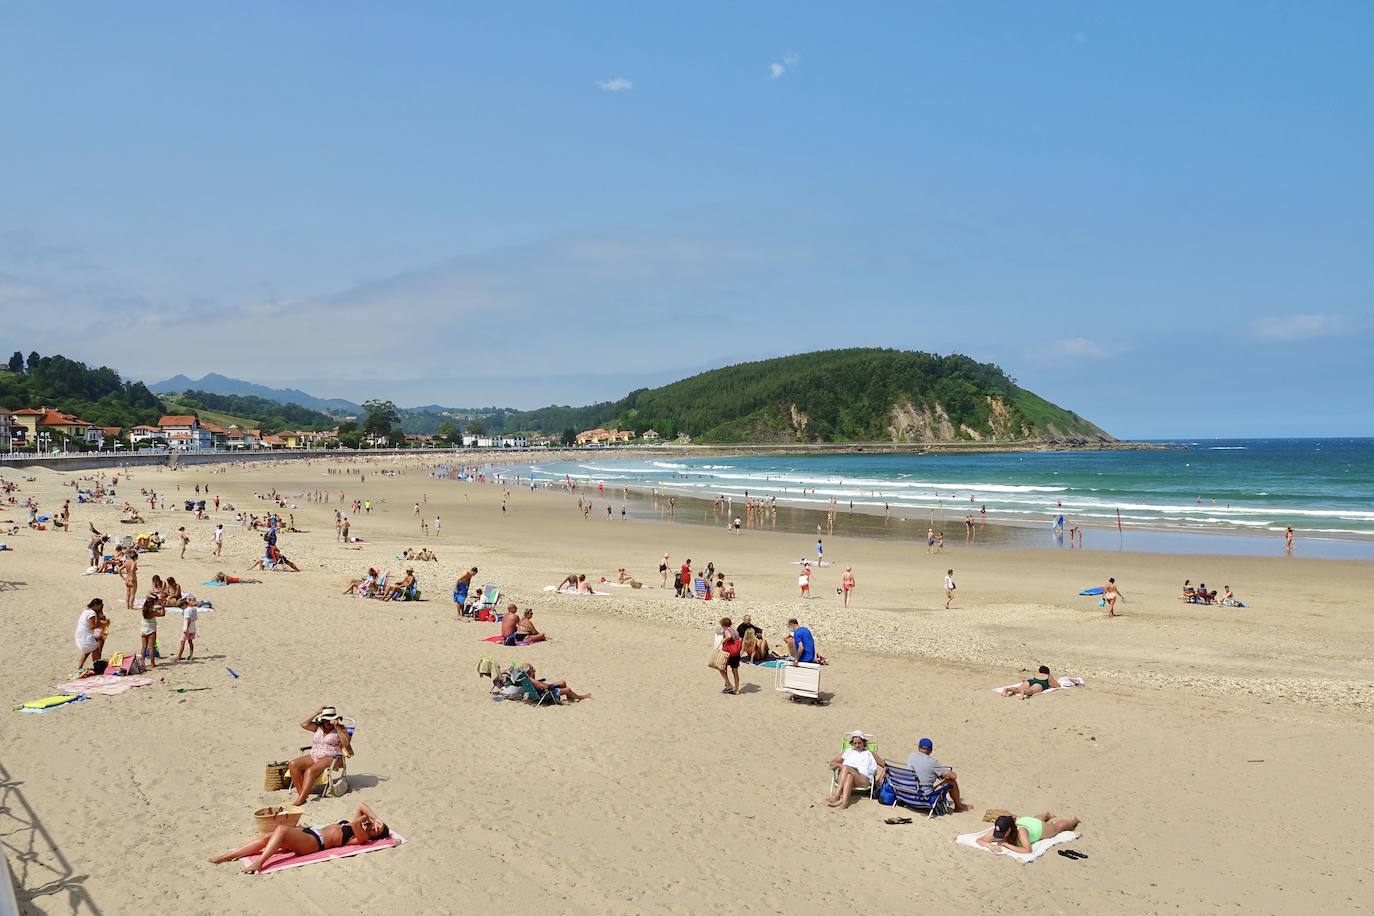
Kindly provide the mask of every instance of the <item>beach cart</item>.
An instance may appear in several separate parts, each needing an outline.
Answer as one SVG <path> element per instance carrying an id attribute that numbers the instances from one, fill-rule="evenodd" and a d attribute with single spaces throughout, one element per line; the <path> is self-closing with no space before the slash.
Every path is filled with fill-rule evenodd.
<path id="1" fill-rule="evenodd" d="M 816 701 L 820 700 L 820 681 L 821 665 L 814 663 L 793 663 L 776 668 L 775 690 L 789 694 L 793 698 L 800 698 Z"/>

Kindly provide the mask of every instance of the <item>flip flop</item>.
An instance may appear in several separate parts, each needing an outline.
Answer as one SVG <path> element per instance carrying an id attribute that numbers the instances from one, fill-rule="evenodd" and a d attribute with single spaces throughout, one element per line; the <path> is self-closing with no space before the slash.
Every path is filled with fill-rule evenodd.
<path id="1" fill-rule="evenodd" d="M 884 823 L 890 825 L 903 825 L 912 823 L 912 818 L 893 817 L 885 820 Z"/>
<path id="2" fill-rule="evenodd" d="M 1072 860 L 1086 859 L 1088 857 L 1084 854 L 1075 850 L 1069 849 L 1071 850 L 1059 850 L 1058 854 Z"/>

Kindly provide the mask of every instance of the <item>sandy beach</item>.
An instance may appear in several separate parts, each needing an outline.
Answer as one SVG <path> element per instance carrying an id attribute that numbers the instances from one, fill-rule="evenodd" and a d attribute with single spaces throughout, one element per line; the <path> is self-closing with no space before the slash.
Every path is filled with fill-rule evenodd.
<path id="1" fill-rule="evenodd" d="M 814 555 L 814 536 L 676 523 L 577 511 L 577 495 L 512 486 L 503 512 L 503 486 L 433 479 L 429 463 L 408 459 L 135 470 L 120 480 L 114 504 L 76 505 L 70 482 L 91 475 L 27 469 L 18 495 L 50 512 L 73 497 L 71 532 L 25 530 L 22 507 L 0 511 L 21 527 L 0 557 L 0 643 L 10 649 L 0 688 L 10 707 L 51 694 L 74 668 L 73 625 L 89 598 L 102 597 L 113 625 L 106 653 L 135 650 L 139 625 L 116 575 L 84 575 L 88 524 L 116 535 L 186 526 L 192 540 L 184 561 L 173 544 L 140 560 L 140 582 L 168 573 L 215 608 L 201 613 L 195 662 L 158 664 L 153 685 L 36 715 L 6 712 L 2 728 L 0 832 L 24 913 L 327 913 L 383 906 L 396 913 L 447 913 L 475 907 L 546 913 L 836 912 L 1273 913 L 1364 911 L 1370 898 L 1368 854 L 1350 826 L 1374 799 L 1366 762 L 1374 752 L 1374 615 L 1368 562 L 1024 550 L 951 544 L 937 557 L 920 544 L 831 534 L 808 601 L 798 597 L 795 560 Z M 253 878 L 205 861 L 254 837 L 254 810 L 289 798 L 262 790 L 264 765 L 310 742 L 299 720 L 326 703 L 357 720 L 348 796 L 310 800 L 302 824 L 340 820 L 364 801 L 408 841 L 397 848 Z M 928 735 L 941 762 L 956 768 L 969 812 L 887 826 L 893 810 L 866 799 L 841 812 L 825 806 L 830 761 L 852 728 L 876 734 L 878 754 L 900 763 Z M 778 645 L 792 615 L 811 627 L 824 656 L 824 707 L 792 703 L 774 690 L 774 671 L 745 667 L 741 695 L 726 695 L 706 662 L 717 617 L 746 614 Z M 955 845 L 954 836 L 982 829 L 985 808 L 1079 815 L 1081 861 L 1050 854 L 1029 865 Z M 450 596 L 454 574 L 471 566 L 534 616 L 549 642 L 515 649 L 485 642 L 497 625 L 457 620 Z M 254 495 L 281 492 L 299 529 L 279 542 L 302 572 L 248 573 L 263 541 L 222 510 L 201 521 L 178 509 L 198 483 L 242 511 L 264 516 L 274 505 Z M 480 657 L 529 662 L 593 699 L 553 709 L 492 700 L 475 667 Z M 731 603 L 677 600 L 655 572 L 661 554 L 723 570 L 739 594 Z M 370 566 L 417 572 L 422 601 L 383 603 L 339 594 Z M 568 572 L 610 577 L 623 565 L 645 585 L 596 598 L 545 593 Z M 993 693 L 1043 664 L 1088 686 L 1018 702 Z M 1182 579 L 1232 584 L 1248 609 L 1183 604 Z M 146 487 L 166 496 L 141 526 L 119 524 L 119 504 Z M 341 492 L 374 508 L 350 515 L 359 550 L 338 543 L 332 518 Z M 1078 591 L 1112 575 L 1126 598 L 1114 620 Z M 265 584 L 203 588 L 219 570 L 266 579 Z M 846 564 L 858 584 L 846 611 L 835 593 Z M 411 564 L 397 557 L 405 547 L 430 547 L 440 561 Z M 178 617 L 162 621 L 162 652 L 175 654 Z M 945 611 L 942 577 L 955 568 L 958 599 Z M 223 558 L 210 556 L 215 523 L 227 528 Z M 308 502 L 302 494 L 326 488 L 331 502 Z"/>

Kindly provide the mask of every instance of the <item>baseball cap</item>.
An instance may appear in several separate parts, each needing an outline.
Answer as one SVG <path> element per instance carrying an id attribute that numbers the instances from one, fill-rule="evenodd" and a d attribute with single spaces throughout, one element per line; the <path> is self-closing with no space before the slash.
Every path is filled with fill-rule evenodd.
<path id="1" fill-rule="evenodd" d="M 922 749 L 933 749 L 933 743 L 931 739 L 927 738 L 921 738 L 918 743 L 918 747 Z"/>

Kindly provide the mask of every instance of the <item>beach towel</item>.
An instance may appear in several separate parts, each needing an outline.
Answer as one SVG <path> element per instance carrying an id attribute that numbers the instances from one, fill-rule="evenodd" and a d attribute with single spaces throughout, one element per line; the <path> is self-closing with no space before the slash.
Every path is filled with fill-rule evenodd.
<path id="1" fill-rule="evenodd" d="M 44 713 L 71 703 L 86 699 L 85 695 L 75 694 L 62 694 L 28 702 L 15 707 L 17 711 L 28 713 Z"/>
<path id="2" fill-rule="evenodd" d="M 766 661 L 757 663 L 748 663 L 753 664 L 757 667 L 772 668 L 779 668 L 788 666 L 791 663 L 787 660 L 781 659 L 771 659 Z"/>
<path id="3" fill-rule="evenodd" d="M 151 677 L 131 676 L 116 676 L 107 674 L 76 680 L 55 686 L 55 689 L 67 694 L 83 694 L 118 695 L 136 687 L 151 686 L 155 682 Z"/>
<path id="4" fill-rule="evenodd" d="M 544 587 L 544 591 L 550 593 L 555 593 L 566 596 L 583 597 L 608 597 L 610 593 L 593 591 L 588 593 L 569 591 L 557 591 L 556 586 L 550 585 Z"/>
<path id="5" fill-rule="evenodd" d="M 1024 864 L 1029 864 L 1044 854 L 1052 847 L 1060 844 L 1074 841 L 1080 838 L 1078 834 L 1071 831 L 1067 831 L 1050 838 L 1043 839 L 1033 844 L 1030 853 L 1022 853 L 1005 849 L 999 853 L 995 853 L 993 849 L 979 845 L 976 841 L 986 830 L 960 835 L 956 839 L 956 843 L 978 850 L 990 852 L 1014 859 Z"/>
<path id="6" fill-rule="evenodd" d="M 1086 685 L 1083 679 L 1078 677 L 1059 677 L 1059 687 L 1041 691 L 1041 695 L 1047 694 L 1062 689 L 1067 689 L 1077 687 L 1085 687 Z M 1018 682 L 1003 688 L 994 688 L 994 692 L 1001 693 L 1004 689 L 1019 687 L 1022 682 Z"/>
<path id="7" fill-rule="evenodd" d="M 488 637 L 482 641 L 486 642 L 499 644 L 503 643 L 503 638 L 499 635 Z M 514 645 L 521 646 L 525 646 L 526 642 L 523 640 L 518 640 Z"/>
<path id="8" fill-rule="evenodd" d="M 407 842 L 402 836 L 393 832 L 386 838 L 366 844 L 332 848 L 301 856 L 294 855 L 288 852 L 280 852 L 274 855 L 257 874 L 264 874 L 279 870 L 300 867 L 327 861 L 395 847 Z M 248 856 L 239 860 L 243 864 L 252 864 L 259 856 Z"/>

